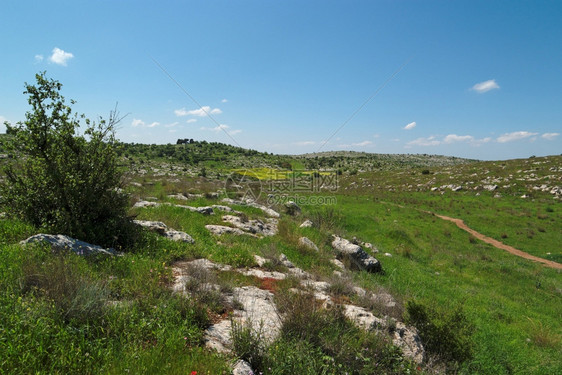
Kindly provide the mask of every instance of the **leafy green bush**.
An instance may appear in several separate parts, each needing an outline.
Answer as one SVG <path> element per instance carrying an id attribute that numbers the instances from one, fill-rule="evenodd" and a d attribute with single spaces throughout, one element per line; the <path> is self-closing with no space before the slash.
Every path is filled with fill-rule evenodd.
<path id="1" fill-rule="evenodd" d="M 0 186 L 0 194 L 3 198 L 5 209 L 36 226 L 53 232 L 66 234 L 82 240 L 106 246 L 123 247 L 131 244 L 135 237 L 134 225 L 127 216 L 128 198 L 120 189 L 122 174 L 119 170 L 116 149 L 115 126 L 120 120 L 116 111 L 112 111 L 108 121 L 101 119 L 98 123 L 92 122 L 83 115 L 73 114 L 60 92 L 62 84 L 46 77 L 44 72 L 36 75 L 36 85 L 25 84 L 32 110 L 26 113 L 26 120 L 15 125 L 6 124 L 11 136 L 6 147 L 18 157 L 6 169 L 6 183 Z M 83 135 L 78 134 L 81 119 L 85 119 L 86 128 Z"/>
<path id="2" fill-rule="evenodd" d="M 472 337 L 475 327 L 468 319 L 460 306 L 448 311 L 439 311 L 420 302 L 414 301 L 409 301 L 406 306 L 407 312 L 407 322 L 413 325 L 418 329 L 420 337 L 424 346 L 428 353 L 433 354 L 441 360 L 452 363 L 461 363 L 472 358 L 474 349 L 474 345 Z"/>

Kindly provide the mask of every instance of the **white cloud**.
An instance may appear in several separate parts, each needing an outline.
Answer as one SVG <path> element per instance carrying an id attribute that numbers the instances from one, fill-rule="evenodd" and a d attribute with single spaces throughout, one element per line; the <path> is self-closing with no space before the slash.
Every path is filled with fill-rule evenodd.
<path id="1" fill-rule="evenodd" d="M 75 56 L 72 53 L 66 52 L 63 50 L 56 47 L 52 50 L 52 54 L 49 58 L 49 61 L 58 65 L 67 66 L 67 61 Z"/>
<path id="2" fill-rule="evenodd" d="M 143 120 L 139 119 L 133 119 L 131 124 L 133 128 L 134 127 L 147 127 L 151 128 L 160 125 L 160 123 L 158 122 L 153 122 L 149 124 L 146 124 Z"/>
<path id="3" fill-rule="evenodd" d="M 510 142 L 519 140 L 534 136 L 538 134 L 539 133 L 534 133 L 526 131 L 518 131 L 516 132 L 506 133 L 500 136 L 496 139 L 497 142 L 502 143 Z"/>
<path id="4" fill-rule="evenodd" d="M 456 142 L 470 142 L 474 141 L 474 137 L 469 135 L 460 136 L 455 134 L 448 134 L 443 140 L 443 142 L 448 144 Z"/>
<path id="5" fill-rule="evenodd" d="M 373 143 L 373 142 L 367 140 L 365 141 L 364 141 L 356 143 L 352 143 L 352 146 L 360 146 L 360 147 L 369 145 Z"/>
<path id="6" fill-rule="evenodd" d="M 298 146 L 305 146 L 314 145 L 317 143 L 314 141 L 301 141 L 293 143 Z"/>
<path id="7" fill-rule="evenodd" d="M 131 127 L 144 126 L 145 122 L 139 119 L 133 119 L 131 125 L 133 126 Z"/>
<path id="8" fill-rule="evenodd" d="M 228 100 L 226 99 L 222 99 L 221 102 L 224 103 L 228 102 Z"/>
<path id="9" fill-rule="evenodd" d="M 188 119 L 186 122 L 186 123 L 190 124 L 188 123 L 193 123 L 197 122 L 197 119 Z"/>
<path id="10" fill-rule="evenodd" d="M 545 133 L 540 136 L 544 139 L 549 140 L 553 140 L 561 134 L 558 133 Z"/>
<path id="11" fill-rule="evenodd" d="M 36 64 L 37 63 L 39 63 L 43 61 L 44 57 L 43 55 L 39 54 L 38 54 L 34 56 Z"/>
<path id="12" fill-rule="evenodd" d="M 239 129 L 231 130 L 229 130 L 230 128 L 231 127 L 225 124 L 221 124 L 219 125 L 211 128 L 203 127 L 199 128 L 202 130 L 212 131 L 217 133 L 223 131 L 229 134 L 230 135 L 234 135 L 239 133 L 243 131 Z"/>
<path id="13" fill-rule="evenodd" d="M 437 140 L 435 136 L 432 136 L 428 137 L 421 137 L 407 143 L 405 147 L 420 146 L 436 146 L 441 144 L 441 141 Z"/>
<path id="14" fill-rule="evenodd" d="M 173 122 L 173 123 L 165 125 L 165 127 L 169 128 L 174 127 L 180 124 L 178 123 L 180 122 Z"/>
<path id="15" fill-rule="evenodd" d="M 402 129 L 409 130 L 410 130 L 416 127 L 417 123 L 415 121 L 410 123 L 409 123 Z"/>
<path id="16" fill-rule="evenodd" d="M 208 116 L 210 114 L 221 114 L 222 112 L 223 111 L 218 108 L 213 108 L 212 110 L 210 106 L 202 106 L 201 108 L 193 110 L 187 110 L 184 108 L 178 109 L 174 111 L 175 115 L 179 117 L 184 116 L 189 116 L 187 115 L 202 117 Z"/>
<path id="17" fill-rule="evenodd" d="M 491 137 L 484 137 L 486 138 L 479 139 L 475 139 L 471 141 L 471 144 L 474 146 L 480 146 L 485 143 L 488 143 L 493 140 L 492 139 Z"/>
<path id="18" fill-rule="evenodd" d="M 471 89 L 479 93 L 484 93 L 494 89 L 498 89 L 501 87 L 496 83 L 495 79 L 491 79 L 493 80 L 489 80 L 475 84 Z"/>

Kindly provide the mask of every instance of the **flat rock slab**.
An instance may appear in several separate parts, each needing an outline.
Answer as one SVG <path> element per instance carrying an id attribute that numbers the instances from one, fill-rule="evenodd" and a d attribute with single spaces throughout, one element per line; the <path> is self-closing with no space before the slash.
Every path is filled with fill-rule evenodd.
<path id="1" fill-rule="evenodd" d="M 172 206 L 183 208 L 189 210 L 189 211 L 199 213 L 205 215 L 210 215 L 214 214 L 213 208 L 209 206 L 195 207 L 183 205 L 174 205 Z"/>
<path id="2" fill-rule="evenodd" d="M 244 205 L 260 209 L 261 210 L 268 216 L 274 218 L 279 218 L 280 214 L 274 210 L 266 206 L 260 204 L 254 201 L 248 199 L 248 200 L 241 201 L 243 200 L 237 200 L 229 198 L 223 198 L 222 202 L 229 204 Z"/>
<path id="3" fill-rule="evenodd" d="M 312 250 L 319 251 L 319 250 L 316 244 L 306 237 L 300 237 L 298 242 L 300 246 L 307 248 Z"/>
<path id="4" fill-rule="evenodd" d="M 234 228 L 226 226 L 218 225 L 209 225 L 205 225 L 206 229 L 213 234 L 218 235 L 228 234 L 239 235 L 247 235 L 258 238 L 256 237 L 259 237 L 255 235 L 244 231 L 238 228 Z"/>
<path id="5" fill-rule="evenodd" d="M 78 255 L 86 256 L 102 254 L 105 255 L 117 255 L 118 253 L 113 249 L 107 249 L 97 245 L 93 245 L 70 237 L 65 235 L 38 234 L 20 242 L 23 245 L 34 243 L 46 243 L 50 245 L 53 250 L 61 251 L 62 250 L 69 250 Z"/>
<path id="6" fill-rule="evenodd" d="M 226 222 L 232 225 L 237 228 L 249 233 L 258 235 L 267 236 L 274 236 L 278 232 L 277 225 L 277 220 L 271 218 L 264 222 L 260 220 L 243 220 L 239 216 L 229 215 L 224 215 L 222 219 Z"/>
<path id="7" fill-rule="evenodd" d="M 271 342 L 278 336 L 281 325 L 281 321 L 273 300 L 273 295 L 270 291 L 263 290 L 253 286 L 234 288 L 233 294 L 234 298 L 244 307 L 240 310 L 234 310 L 232 316 L 232 320 L 226 319 L 210 326 L 205 333 L 205 342 L 207 347 L 214 349 L 220 352 L 229 352 L 232 347 L 232 323 L 238 324 L 242 327 L 248 327 L 257 332 L 264 338 L 266 342 Z"/>
<path id="8" fill-rule="evenodd" d="M 418 364 L 422 364 L 425 354 L 425 352 L 418 334 L 414 327 L 407 327 L 403 322 L 395 322 L 395 326 L 391 335 L 392 340 L 394 345 L 400 347 L 405 357 L 409 358 Z M 343 305 L 344 309 L 344 314 L 359 327 L 368 331 L 374 330 L 379 331 L 384 331 L 389 329 L 389 321 L 377 317 L 364 308 L 353 305 Z"/>
<path id="9" fill-rule="evenodd" d="M 346 239 L 339 237 L 334 235 L 334 238 L 332 242 L 332 247 L 342 256 L 348 257 L 353 264 L 360 269 L 372 273 L 376 272 L 380 272 L 382 269 L 380 262 L 375 258 L 370 255 L 363 250 L 361 246 L 354 244 Z"/>
<path id="10" fill-rule="evenodd" d="M 176 241 L 190 243 L 194 243 L 195 241 L 190 235 L 184 232 L 179 231 L 170 229 L 162 222 L 158 221 L 154 221 L 134 220 L 134 223 L 165 237 L 173 241 Z"/>

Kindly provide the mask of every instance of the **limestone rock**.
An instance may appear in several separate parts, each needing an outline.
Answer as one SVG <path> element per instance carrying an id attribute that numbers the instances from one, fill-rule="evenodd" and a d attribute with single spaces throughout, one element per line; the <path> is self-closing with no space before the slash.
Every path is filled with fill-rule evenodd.
<path id="1" fill-rule="evenodd" d="M 306 228 L 311 227 L 313 226 L 313 222 L 312 221 L 307 219 L 307 220 L 304 221 L 300 226 L 300 228 Z"/>
<path id="2" fill-rule="evenodd" d="M 144 201 L 142 200 L 137 202 L 132 206 L 135 208 L 156 207 L 160 205 L 161 204 L 156 202 Z"/>
<path id="3" fill-rule="evenodd" d="M 401 322 L 395 322 L 396 327 L 392 329 L 391 335 L 394 345 L 401 348 L 404 356 L 412 360 L 418 364 L 422 363 L 424 358 L 425 352 L 418 334 L 414 328 L 408 327 Z M 364 308 L 352 305 L 344 305 L 344 312 L 347 317 L 359 327 L 366 330 L 377 330 L 381 331 L 389 329 L 389 322 L 375 316 L 369 311 Z"/>
<path id="4" fill-rule="evenodd" d="M 189 243 L 195 243 L 194 239 L 187 233 L 171 229 L 170 229 L 162 222 L 158 221 L 154 221 L 134 220 L 134 223 L 143 227 L 149 230 L 157 233 L 171 240 Z"/>
<path id="5" fill-rule="evenodd" d="M 288 259 L 286 255 L 285 254 L 281 254 L 279 257 L 279 261 L 286 267 L 290 269 L 291 268 L 295 268 L 294 264 L 290 261 Z"/>
<path id="6" fill-rule="evenodd" d="M 244 205 L 248 205 L 248 206 L 260 209 L 267 215 L 270 217 L 275 218 L 279 218 L 280 214 L 274 210 L 266 206 L 260 204 L 252 200 L 248 199 L 243 201 L 241 200 L 237 200 L 229 198 L 224 198 L 223 197 L 222 202 L 229 204 Z"/>
<path id="7" fill-rule="evenodd" d="M 288 214 L 292 216 L 297 216 L 301 214 L 301 208 L 293 201 L 289 201 L 285 203 L 285 207 L 287 214 Z"/>
<path id="8" fill-rule="evenodd" d="M 224 234 L 243 235 L 247 235 L 255 237 L 257 237 L 256 235 L 246 232 L 242 231 L 241 229 L 235 228 L 219 225 L 205 225 L 205 228 L 211 232 L 212 234 L 219 235 L 219 236 Z"/>
<path id="9" fill-rule="evenodd" d="M 270 291 L 263 290 L 253 286 L 236 287 L 233 292 L 233 296 L 242 306 L 242 310 L 233 310 L 232 319 L 235 323 L 244 326 L 248 326 L 253 330 L 260 333 L 266 342 L 271 342 L 278 336 L 281 325 L 281 321 L 273 300 L 273 295 Z M 207 330 L 205 336 L 206 345 L 221 352 L 229 352 L 232 344 L 231 339 L 232 325 L 230 320 L 226 319 L 210 326 Z"/>
<path id="10" fill-rule="evenodd" d="M 235 364 L 232 371 L 232 375 L 254 375 L 253 369 L 251 367 L 249 363 L 243 360 L 238 360 Z"/>
<path id="11" fill-rule="evenodd" d="M 21 241 L 20 244 L 24 245 L 32 243 L 38 243 L 42 242 L 50 244 L 53 250 L 58 251 L 65 250 L 69 250 L 76 254 L 85 256 L 102 254 L 105 255 L 114 255 L 119 254 L 113 249 L 106 249 L 96 245 L 94 245 L 63 235 L 38 234 L 28 238 L 28 239 Z"/>
<path id="12" fill-rule="evenodd" d="M 180 207 L 186 209 L 190 210 L 188 211 L 199 213 L 205 215 L 210 215 L 214 214 L 213 208 L 209 206 L 197 207 L 188 206 L 182 205 L 173 205 L 176 207 Z"/>
<path id="13" fill-rule="evenodd" d="M 267 236 L 274 236 L 277 232 L 277 220 L 273 219 L 268 219 L 265 223 L 259 219 L 255 220 L 251 220 L 243 221 L 240 217 L 232 215 L 225 215 L 222 220 L 231 224 L 235 227 L 242 230 L 253 234 Z"/>
<path id="14" fill-rule="evenodd" d="M 334 235 L 334 238 L 332 242 L 332 247 L 342 255 L 348 257 L 353 264 L 360 269 L 364 270 L 368 272 L 380 272 L 382 268 L 379 261 L 364 251 L 361 246 L 354 244 L 347 240 L 340 237 Z"/>
<path id="15" fill-rule="evenodd" d="M 317 248 L 316 244 L 306 237 L 300 237 L 298 242 L 300 246 L 311 249 L 317 251 L 319 251 L 318 246 Z"/>

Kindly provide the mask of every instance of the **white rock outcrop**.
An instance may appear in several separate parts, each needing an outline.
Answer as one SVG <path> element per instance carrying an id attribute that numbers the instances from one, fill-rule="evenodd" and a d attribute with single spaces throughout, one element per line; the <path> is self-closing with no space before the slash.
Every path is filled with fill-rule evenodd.
<path id="1" fill-rule="evenodd" d="M 117 255 L 118 253 L 113 249 L 107 249 L 97 245 L 93 245 L 70 237 L 65 235 L 37 234 L 26 239 L 19 243 L 23 245 L 35 243 L 48 243 L 54 251 L 64 251 L 66 250 L 71 251 L 76 254 L 85 256 L 102 254 L 105 255 Z"/>
<path id="2" fill-rule="evenodd" d="M 354 244 L 347 240 L 340 237 L 334 235 L 333 237 L 332 246 L 340 255 L 346 257 L 357 267 L 362 270 L 369 272 L 380 272 L 382 269 L 380 262 L 375 258 L 368 254 L 363 250 L 361 246 Z"/>

